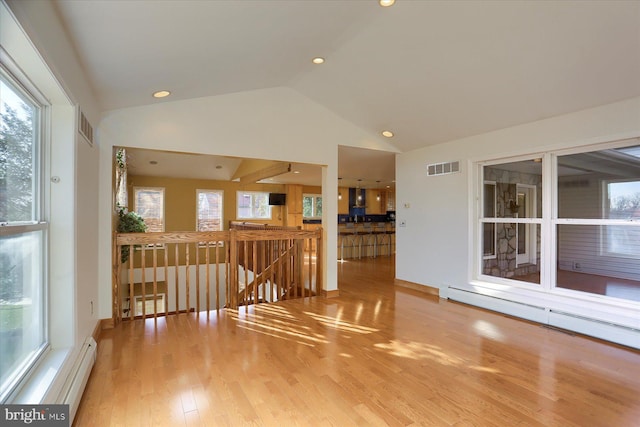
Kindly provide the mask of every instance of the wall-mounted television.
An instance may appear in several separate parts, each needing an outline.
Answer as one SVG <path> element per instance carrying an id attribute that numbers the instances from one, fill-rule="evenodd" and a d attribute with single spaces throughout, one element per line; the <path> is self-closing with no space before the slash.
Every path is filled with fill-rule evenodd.
<path id="1" fill-rule="evenodd" d="M 281 206 L 286 204 L 286 194 L 284 193 L 269 193 L 269 205 Z"/>

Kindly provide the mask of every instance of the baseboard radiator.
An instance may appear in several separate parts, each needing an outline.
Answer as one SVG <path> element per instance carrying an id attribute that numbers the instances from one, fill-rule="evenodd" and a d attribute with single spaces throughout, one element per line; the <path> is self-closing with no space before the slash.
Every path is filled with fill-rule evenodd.
<path id="1" fill-rule="evenodd" d="M 70 422 L 72 423 L 78 408 L 85 387 L 89 378 L 92 369 L 96 360 L 97 348 L 97 344 L 93 337 L 89 337 L 85 342 L 73 366 L 70 374 L 62 390 L 58 403 L 69 405 L 69 412 Z"/>

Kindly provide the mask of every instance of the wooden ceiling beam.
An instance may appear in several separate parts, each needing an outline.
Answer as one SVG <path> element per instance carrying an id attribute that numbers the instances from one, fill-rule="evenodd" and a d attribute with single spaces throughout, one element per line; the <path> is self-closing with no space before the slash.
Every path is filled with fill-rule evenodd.
<path id="1" fill-rule="evenodd" d="M 257 170 L 253 172 L 247 174 L 240 177 L 239 180 L 241 184 L 245 184 L 254 183 L 259 181 L 265 179 L 291 172 L 292 168 L 291 163 L 285 163 L 283 162 Z"/>

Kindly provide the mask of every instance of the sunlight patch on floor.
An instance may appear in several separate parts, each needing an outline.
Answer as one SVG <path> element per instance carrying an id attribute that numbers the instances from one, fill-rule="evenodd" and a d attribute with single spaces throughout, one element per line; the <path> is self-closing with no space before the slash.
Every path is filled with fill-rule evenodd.
<path id="1" fill-rule="evenodd" d="M 355 324 L 347 321 L 338 320 L 340 319 L 327 316 L 320 315 L 316 313 L 308 312 L 303 313 L 307 315 L 324 325 L 330 327 L 343 331 L 365 334 L 377 332 L 380 330 L 373 328 Z"/>

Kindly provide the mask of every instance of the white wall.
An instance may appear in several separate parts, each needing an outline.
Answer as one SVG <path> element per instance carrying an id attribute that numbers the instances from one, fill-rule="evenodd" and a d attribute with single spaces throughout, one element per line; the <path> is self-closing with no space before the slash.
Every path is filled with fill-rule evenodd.
<path id="1" fill-rule="evenodd" d="M 100 143 L 100 238 L 100 317 L 111 317 L 111 221 L 112 193 L 111 189 L 112 147 L 119 146 L 297 162 L 317 164 L 327 166 L 323 171 L 323 214 L 325 233 L 325 290 L 337 289 L 337 205 L 337 161 L 338 145 L 353 146 L 390 151 L 397 151 L 379 136 L 368 133 L 344 120 L 292 89 L 279 87 L 274 88 L 172 102 L 159 102 L 153 105 L 110 111 L 104 114 L 97 133 Z"/>

